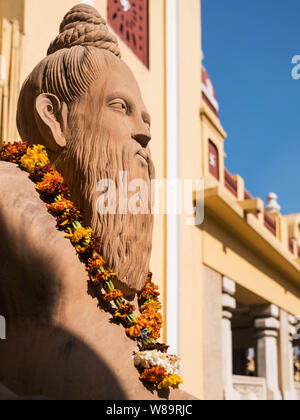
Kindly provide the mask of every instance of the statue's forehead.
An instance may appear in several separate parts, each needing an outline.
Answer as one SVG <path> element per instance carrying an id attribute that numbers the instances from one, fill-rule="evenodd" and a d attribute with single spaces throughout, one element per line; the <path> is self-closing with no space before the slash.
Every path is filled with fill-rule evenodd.
<path id="1" fill-rule="evenodd" d="M 119 59 L 107 67 L 106 75 L 100 73 L 100 77 L 93 82 L 89 89 L 89 100 L 96 103 L 100 100 L 102 103 L 111 99 L 121 98 L 128 101 L 133 106 L 140 110 L 142 112 L 149 114 L 142 97 L 141 91 L 137 81 L 133 73 L 127 64 Z"/>
<path id="2" fill-rule="evenodd" d="M 131 92 L 132 95 L 139 96 L 141 95 L 140 89 L 137 81 L 133 73 L 130 69 L 125 63 L 120 60 L 120 64 L 112 69 L 107 80 L 107 91 L 117 89 L 122 89 L 125 91 Z"/>
<path id="3" fill-rule="evenodd" d="M 108 69 L 108 72 L 105 78 L 105 83 L 101 82 L 101 79 L 96 83 L 101 90 L 102 88 L 102 93 L 106 96 L 117 94 L 129 96 L 136 101 L 142 101 L 141 95 L 141 91 L 139 87 L 138 83 L 133 73 L 126 63 L 119 59 L 119 62 L 114 64 L 111 68 Z"/>

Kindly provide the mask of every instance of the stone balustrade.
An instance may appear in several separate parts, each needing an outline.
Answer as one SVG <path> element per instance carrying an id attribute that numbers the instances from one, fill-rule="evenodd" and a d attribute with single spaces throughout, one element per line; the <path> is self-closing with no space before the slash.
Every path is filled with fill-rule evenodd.
<path id="1" fill-rule="evenodd" d="M 236 376 L 235 374 L 232 378 L 233 387 L 235 395 L 235 400 L 248 401 L 263 401 L 267 400 L 267 391 L 266 382 L 265 378 L 254 377 L 242 376 Z"/>

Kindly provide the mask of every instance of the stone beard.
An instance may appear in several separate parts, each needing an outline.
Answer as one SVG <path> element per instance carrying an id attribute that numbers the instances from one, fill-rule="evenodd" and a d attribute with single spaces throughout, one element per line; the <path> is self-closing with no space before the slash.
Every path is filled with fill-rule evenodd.
<path id="1" fill-rule="evenodd" d="M 149 148 L 143 149 L 143 153 L 147 158 L 147 162 L 137 154 L 141 149 L 138 143 L 130 138 L 115 139 L 108 128 L 102 128 L 98 121 L 103 119 L 103 114 L 98 120 L 89 111 L 89 107 L 78 106 L 75 102 L 72 108 L 70 117 L 73 122 L 69 134 L 69 141 L 66 147 L 54 164 L 57 169 L 63 176 L 72 193 L 72 197 L 76 204 L 83 210 L 86 224 L 92 227 L 97 237 L 101 238 L 103 256 L 108 265 L 117 275 L 121 285 L 117 284 L 127 295 L 139 291 L 143 288 L 149 269 L 152 246 L 153 216 L 151 212 L 151 182 L 155 177 L 155 171 Z M 147 204 L 148 208 L 147 214 L 132 214 L 127 210 L 127 214 L 119 214 L 119 197 L 120 189 L 126 188 L 126 185 L 120 185 L 120 175 L 122 171 L 126 171 L 128 184 L 133 180 L 144 180 L 147 186 L 148 197 Z M 97 182 L 107 179 L 112 180 L 116 186 L 116 201 L 117 214 L 100 214 L 97 210 L 97 200 L 100 194 L 97 190 Z M 80 100 L 90 104 L 91 99 L 88 93 Z"/>

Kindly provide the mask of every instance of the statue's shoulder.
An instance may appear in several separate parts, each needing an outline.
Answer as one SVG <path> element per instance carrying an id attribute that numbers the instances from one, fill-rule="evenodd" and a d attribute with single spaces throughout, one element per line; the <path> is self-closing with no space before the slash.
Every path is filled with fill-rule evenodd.
<path id="1" fill-rule="evenodd" d="M 10 194 L 18 193 L 20 191 L 34 191 L 35 187 L 33 183 L 29 178 L 28 173 L 24 171 L 17 165 L 12 163 L 6 162 L 0 162 L 0 202 L 3 198 L 2 193 L 6 192 Z"/>
<path id="2" fill-rule="evenodd" d="M 29 178 L 29 174 L 15 164 L 0 162 L 0 256 L 6 255 L 6 260 L 11 262 L 6 267 L 0 266 L 0 296 L 1 294 L 1 277 L 14 275 L 19 276 L 21 271 L 28 270 L 29 275 L 27 281 L 28 285 L 37 280 L 32 273 L 31 266 L 35 260 L 36 274 L 38 278 L 42 277 L 49 280 L 49 272 L 54 280 L 61 272 L 59 267 L 75 266 L 85 280 L 85 268 L 79 260 L 71 243 L 65 239 L 65 233 L 58 230 L 56 226 L 56 219 L 50 214 L 36 189 L 35 183 Z"/>
<path id="3" fill-rule="evenodd" d="M 31 181 L 27 172 L 22 170 L 18 165 L 5 162 L 0 162 L 0 223 L 7 225 L 10 230 L 12 226 L 16 226 L 21 223 L 22 225 L 34 218 L 38 221 L 41 217 L 43 223 L 47 214 L 50 219 L 51 217 L 48 213 L 45 205 L 42 201 L 37 191 L 34 182 Z"/>

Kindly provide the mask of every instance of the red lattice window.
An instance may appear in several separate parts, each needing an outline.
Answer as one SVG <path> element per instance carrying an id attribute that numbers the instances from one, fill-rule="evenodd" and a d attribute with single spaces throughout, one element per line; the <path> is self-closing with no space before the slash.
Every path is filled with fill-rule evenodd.
<path id="1" fill-rule="evenodd" d="M 108 21 L 110 25 L 121 39 L 123 40 L 139 59 L 149 68 L 149 4 L 149 0 L 108 0 Z"/>
<path id="2" fill-rule="evenodd" d="M 219 155 L 218 150 L 214 143 L 210 140 L 209 141 L 209 171 L 215 178 L 219 180 Z"/>

